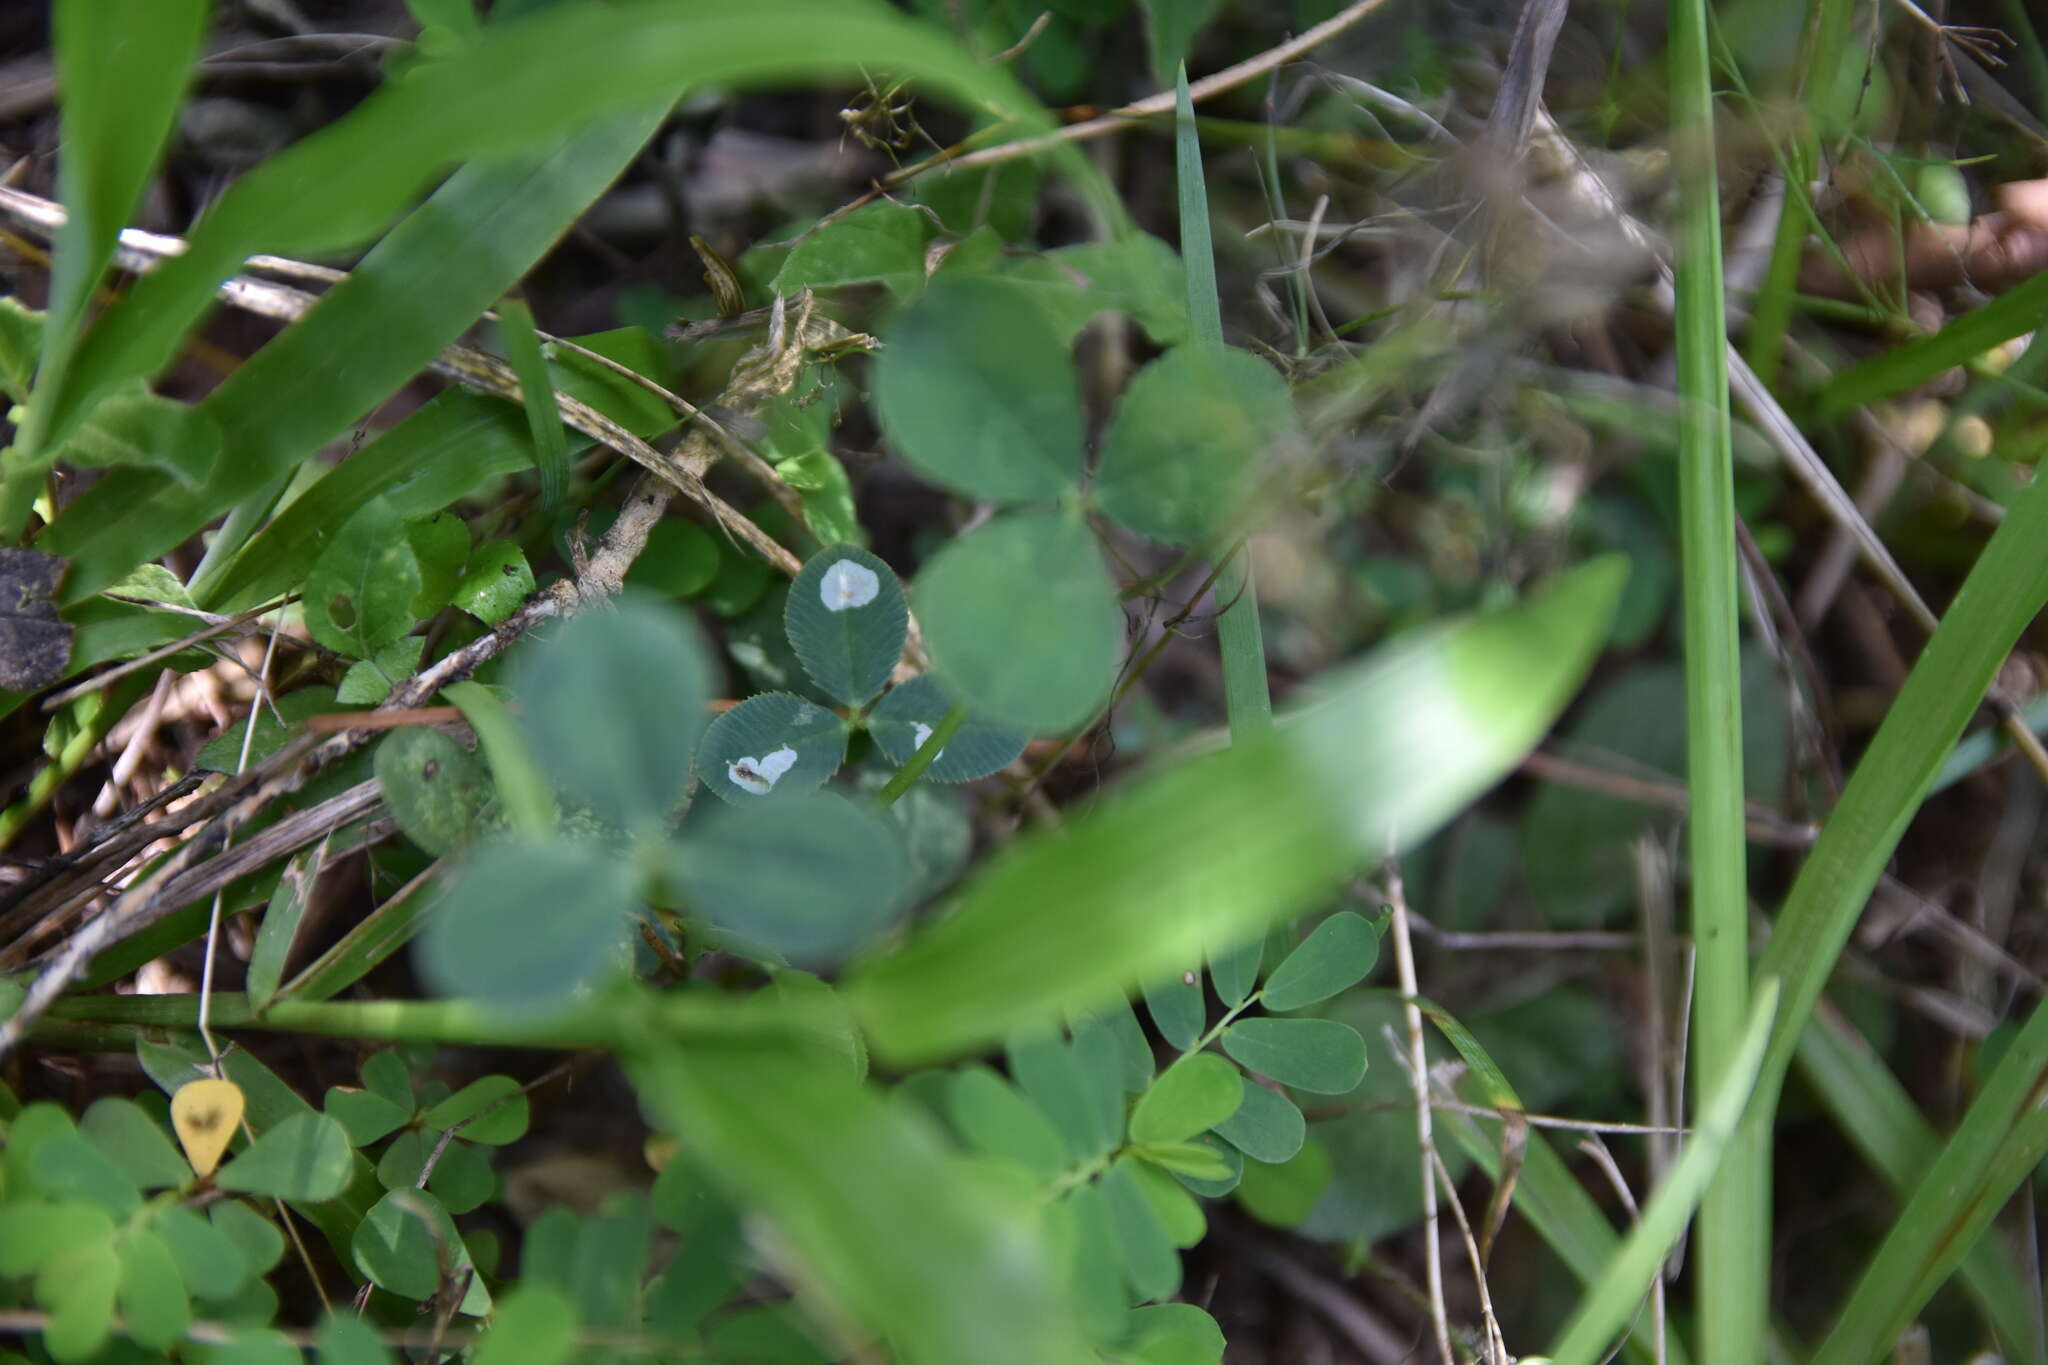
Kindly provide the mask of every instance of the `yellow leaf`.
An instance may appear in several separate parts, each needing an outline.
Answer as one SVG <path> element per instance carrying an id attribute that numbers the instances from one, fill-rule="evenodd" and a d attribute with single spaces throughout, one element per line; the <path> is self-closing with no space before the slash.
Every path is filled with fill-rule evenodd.
<path id="1" fill-rule="evenodd" d="M 203 1177 L 211 1175 L 240 1123 L 245 1109 L 244 1095 L 239 1086 L 225 1079 L 203 1078 L 184 1084 L 171 1098 L 171 1113 L 174 1129 L 195 1172 Z"/>

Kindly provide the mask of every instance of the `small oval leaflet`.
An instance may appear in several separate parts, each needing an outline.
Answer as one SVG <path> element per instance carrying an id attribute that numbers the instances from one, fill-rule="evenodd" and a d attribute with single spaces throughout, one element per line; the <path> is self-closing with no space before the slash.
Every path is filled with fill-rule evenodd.
<path id="1" fill-rule="evenodd" d="M 734 785 L 754 795 L 767 795 L 778 781 L 797 761 L 798 755 L 794 749 L 786 745 L 759 758 L 743 757 L 727 764 L 728 777 Z"/>
<path id="2" fill-rule="evenodd" d="M 873 570 L 850 559 L 842 559 L 829 567 L 821 577 L 819 590 L 822 602 L 828 611 L 837 612 L 864 606 L 873 601 L 879 592 L 880 580 Z"/>

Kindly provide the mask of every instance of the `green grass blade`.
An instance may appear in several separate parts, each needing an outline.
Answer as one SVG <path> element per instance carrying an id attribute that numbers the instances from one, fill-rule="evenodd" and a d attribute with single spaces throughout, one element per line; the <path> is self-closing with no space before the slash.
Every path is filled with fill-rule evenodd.
<path id="1" fill-rule="evenodd" d="M 1539 1129 L 1528 1130 L 1522 1162 L 1513 1191 L 1513 1206 L 1580 1282 L 1590 1286 L 1611 1264 L 1621 1245 L 1621 1238 Z M 1497 1064 L 1459 1020 L 1427 999 L 1416 1002 L 1467 1064 L 1480 1103 L 1509 1113 L 1526 1109 Z M 1502 1143 L 1497 1120 L 1482 1128 L 1479 1120 L 1469 1114 L 1444 1109 L 1435 1116 L 1437 1134 L 1455 1143 L 1494 1181 L 1502 1179 Z M 1668 1332 L 1661 1354 L 1646 1329 L 1630 1334 L 1623 1346 L 1632 1358 L 1667 1365 L 1686 1365 L 1687 1356 L 1678 1337 Z"/>
<path id="2" fill-rule="evenodd" d="M 2015 1037 L 1943 1150 L 1925 1172 L 1813 1359 L 1813 1365 L 1856 1365 L 1882 1356 L 1973 1245 L 2021 1180 L 2030 1176 L 2048 1148 L 2048 1110 L 2042 1109 L 2044 1068 L 2048 1068 L 2048 1002 L 2042 1002 Z"/>
<path id="3" fill-rule="evenodd" d="M 1682 408 L 1679 447 L 1692 932 L 1697 954 L 1691 1070 L 1696 1107 L 1704 1111 L 1709 1081 L 1731 1074 L 1742 1043 L 1749 991 L 1736 550 L 1719 200 L 1713 130 L 1713 95 L 1705 0 L 1671 0 L 1670 52 L 1680 229 L 1675 268 L 1676 371 Z M 1712 1310 L 1699 1314 L 1698 1356 L 1711 1365 L 1749 1365 L 1761 1350 L 1768 1313 L 1769 1225 L 1769 1146 L 1745 1132 L 1725 1159 L 1699 1213 L 1698 1295 Z"/>
<path id="4" fill-rule="evenodd" d="M 489 689 L 474 681 L 450 684 L 441 691 L 459 709 L 477 735 L 480 750 L 490 768 L 500 804 L 514 830 L 528 837 L 544 836 L 555 828 L 557 814 L 553 795 L 547 781 L 504 702 Z"/>
<path id="5" fill-rule="evenodd" d="M 1935 1159 L 1940 1147 L 1938 1136 L 1881 1058 L 1841 1016 L 1823 1007 L 1801 1035 L 1797 1057 L 1802 1076 L 1843 1132 L 1895 1193 L 1907 1194 Z M 2014 1261 L 1992 1240 L 1980 1239 L 1965 1255 L 1957 1271 L 1986 1322 L 1992 1324 L 2010 1358 L 2043 1365 L 2042 1349 L 2029 1305 L 2031 1299 Z"/>
<path id="6" fill-rule="evenodd" d="M 80 497 L 42 538 L 41 547 L 74 560 L 65 595 L 74 601 L 116 580 L 136 564 L 164 553 L 333 439 L 423 368 L 511 286 L 631 160 L 659 120 L 661 111 L 645 110 L 585 130 L 546 154 L 527 154 L 469 166 L 449 179 L 304 316 L 237 370 L 203 405 L 221 427 L 227 449 L 217 477 L 201 490 L 176 489 L 160 476 L 135 470 L 117 470 Z"/>
<path id="7" fill-rule="evenodd" d="M 1741 1115 L 1753 1092 L 1778 996 L 1776 981 L 1760 982 L 1746 1029 L 1725 1073 L 1714 1079 L 1685 1149 L 1643 1209 L 1643 1213 L 1612 1262 L 1574 1312 L 1551 1355 L 1558 1365 L 1591 1365 L 1600 1359 L 1614 1335 L 1625 1328 L 1679 1237 L 1738 1131 Z"/>
<path id="8" fill-rule="evenodd" d="M 110 264 L 123 226 L 130 220 L 171 130 L 209 17 L 207 0 L 61 0 L 51 14 L 61 106 L 63 149 L 58 168 L 59 194 L 68 215 L 56 238 L 39 374 L 0 492 L 0 540 L 17 541 L 42 470 L 56 452 L 48 443 L 52 403 L 62 389 L 92 296 Z"/>
<path id="9" fill-rule="evenodd" d="M 558 518 L 566 498 L 569 469 L 568 444 L 552 382 L 531 312 L 523 300 L 508 298 L 497 308 L 504 351 L 518 379 L 540 479 L 544 518 L 551 524 Z"/>
<path id="10" fill-rule="evenodd" d="M 1272 704 L 1255 586 L 1247 549 L 1238 553 L 1218 571 L 1212 591 L 1221 608 L 1217 628 L 1224 679 L 1226 710 L 1234 739 L 1268 730 L 1272 723 Z M 1181 246 L 1186 275 L 1191 336 L 1195 344 L 1221 347 L 1223 342 L 1207 194 L 1199 141 L 1183 62 L 1178 71 L 1175 138 Z"/>
<path id="11" fill-rule="evenodd" d="M 1934 777 L 2017 638 L 2048 600 L 2048 560 L 2038 550 L 2048 537 L 2048 479 L 2028 483 L 1984 548 L 1858 764 L 1793 885 L 1759 960 L 1758 973 L 1778 975 L 1785 981 L 1784 1007 L 1774 1029 L 1763 1090 L 1771 1094 L 1864 903 Z"/>
<path id="12" fill-rule="evenodd" d="M 1013 841 L 956 899 L 952 912 L 851 973 L 846 989 L 878 1055 L 903 1064 L 954 1055 L 1070 1013 L 1093 1010 L 1198 958 L 1209 944 L 1239 942 L 1327 895 L 1359 863 L 1420 839 L 1504 774 L 1546 729 L 1574 689 L 1604 634 L 1622 576 L 1619 561 L 1585 565 L 1517 607 L 1417 633 L 1384 649 L 1275 731 L 1135 782 L 1059 832 Z"/>
<path id="13" fill-rule="evenodd" d="M 1880 354 L 1833 377 L 1816 398 L 1816 415 L 1823 420 L 1838 417 L 1856 408 L 1909 390 L 2010 340 L 2048 325 L 2048 273 L 2038 274 L 1962 316 L 1939 331 Z"/>
<path id="14" fill-rule="evenodd" d="M 1046 118 L 1005 71 L 975 62 L 939 30 L 856 0 L 754 0 L 748 4 L 678 5 L 641 0 L 613 5 L 567 5 L 487 28 L 476 40 L 380 89 L 350 114 L 238 179 L 214 205 L 182 254 L 142 281 L 88 336 L 66 386 L 52 397 L 51 440 L 76 422 L 93 396 L 120 382 L 157 373 L 210 304 L 214 288 L 252 254 L 316 255 L 346 249 L 375 236 L 437 174 L 460 162 L 558 149 L 569 131 L 651 104 L 669 105 L 691 88 L 857 75 L 863 62 L 918 80 L 935 94 L 1010 117 L 1022 132 L 1044 127 Z M 1063 163 L 1079 170 L 1084 190 L 1103 200 L 1111 222 L 1125 222 L 1122 210 L 1084 160 L 1069 149 Z M 498 290 L 501 295 L 532 258 L 521 255 Z"/>

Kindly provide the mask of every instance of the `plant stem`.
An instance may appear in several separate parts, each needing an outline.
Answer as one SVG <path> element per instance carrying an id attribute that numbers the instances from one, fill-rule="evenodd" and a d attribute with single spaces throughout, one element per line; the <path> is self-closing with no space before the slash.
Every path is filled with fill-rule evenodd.
<path id="1" fill-rule="evenodd" d="M 1731 1073 L 1742 1040 L 1749 995 L 1736 560 L 1720 220 L 1714 144 L 1712 87 L 1705 0 L 1672 0 L 1670 9 L 1672 112 L 1681 229 L 1674 276 L 1677 373 L 1682 409 L 1679 444 L 1690 814 L 1692 925 L 1697 961 L 1691 1077 L 1696 1110 L 1709 1103 L 1708 1085 Z M 1698 1355 L 1706 1365 L 1748 1365 L 1762 1356 L 1768 1302 L 1770 1153 L 1752 1125 L 1737 1134 L 1701 1206 L 1699 1220 Z"/>

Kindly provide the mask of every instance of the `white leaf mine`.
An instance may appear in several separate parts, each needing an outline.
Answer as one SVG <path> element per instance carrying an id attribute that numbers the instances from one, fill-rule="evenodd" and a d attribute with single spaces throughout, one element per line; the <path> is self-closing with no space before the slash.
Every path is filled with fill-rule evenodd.
<path id="1" fill-rule="evenodd" d="M 770 793 L 777 782 L 797 761 L 798 755 L 794 749 L 786 745 L 758 758 L 744 757 L 728 763 L 728 776 L 732 784 L 753 795 L 764 796 Z"/>
<path id="2" fill-rule="evenodd" d="M 840 560 L 826 569 L 820 580 L 820 598 L 828 611 L 839 612 L 867 605 L 876 598 L 880 585 L 878 575 L 872 570 L 852 560 Z"/>

